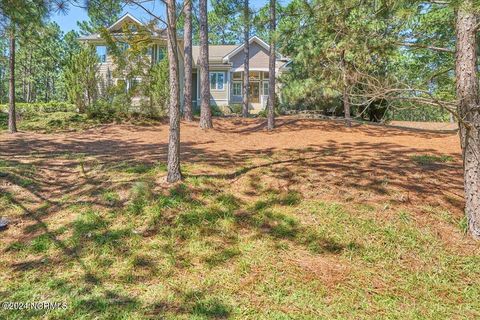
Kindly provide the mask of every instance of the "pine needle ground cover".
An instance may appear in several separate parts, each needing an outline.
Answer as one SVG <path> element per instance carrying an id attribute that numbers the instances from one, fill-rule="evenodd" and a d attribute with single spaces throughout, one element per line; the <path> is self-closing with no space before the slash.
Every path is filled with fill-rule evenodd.
<path id="1" fill-rule="evenodd" d="M 278 119 L 278 129 L 271 133 L 264 131 L 264 119 L 215 119 L 215 129 L 203 132 L 194 124 L 182 123 L 182 153 L 184 182 L 171 186 L 164 183 L 168 126 L 161 124 L 151 126 L 107 125 L 80 132 L 43 134 L 21 133 L 15 136 L 0 134 L 0 213 L 10 221 L 10 227 L 1 232 L 0 300 L 18 302 L 51 301 L 65 302 L 67 307 L 54 310 L 0 310 L 0 319 L 150 319 L 155 318 L 178 319 L 320 319 L 476 318 L 480 316 L 480 258 L 478 244 L 466 237 L 463 215 L 462 170 L 457 134 L 362 125 L 347 129 L 335 122 L 296 119 L 287 117 Z"/>

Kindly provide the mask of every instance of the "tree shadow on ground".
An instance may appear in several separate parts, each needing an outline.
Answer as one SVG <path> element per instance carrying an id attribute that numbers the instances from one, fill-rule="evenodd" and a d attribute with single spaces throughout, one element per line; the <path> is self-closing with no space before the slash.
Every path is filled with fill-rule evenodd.
<path id="1" fill-rule="evenodd" d="M 319 198 L 322 192 L 347 197 L 355 191 L 364 196 L 367 192 L 376 202 L 427 203 L 446 203 L 453 207 L 462 202 L 462 170 L 458 155 L 452 163 L 423 166 L 412 160 L 411 155 L 418 153 L 436 153 L 435 149 L 408 147 L 393 143 L 367 142 L 350 143 L 328 140 L 310 143 L 307 148 L 275 148 L 255 147 L 232 151 L 211 150 L 209 141 L 183 143 L 181 153 L 184 164 L 214 169 L 210 172 L 194 169 L 186 174 L 187 184 L 177 186 L 165 194 L 155 193 L 139 200 L 138 212 L 131 205 L 135 202 L 121 203 L 115 208 L 97 200 L 102 190 L 119 187 L 102 175 L 102 171 L 118 171 L 131 170 L 132 175 L 148 174 L 158 163 L 166 162 L 167 143 L 149 143 L 117 133 L 106 138 L 100 137 L 111 129 L 104 127 L 95 141 L 83 140 L 78 137 L 52 141 L 48 136 L 40 136 L 9 139 L 0 145 L 0 157 L 9 159 L 0 168 L 1 191 L 11 204 L 21 209 L 24 215 L 17 219 L 35 222 L 19 231 L 9 250 L 15 250 L 37 238 L 40 250 L 46 238 L 61 250 L 61 256 L 34 258 L 10 263 L 9 268 L 16 274 L 28 271 L 48 270 L 61 263 L 77 265 L 82 272 L 83 284 L 63 282 L 55 289 L 59 294 L 78 286 L 83 287 L 76 310 L 91 316 L 110 308 L 121 311 L 144 307 L 154 315 L 165 312 L 177 315 L 193 315 L 211 318 L 227 318 L 231 313 L 229 304 L 215 297 L 210 297 L 203 292 L 175 292 L 176 301 L 162 301 L 146 307 L 137 299 L 111 289 L 111 279 L 104 278 L 84 260 L 86 253 L 92 246 L 110 252 L 121 259 L 130 258 L 132 254 L 127 240 L 161 236 L 175 240 L 158 248 L 171 261 L 175 271 L 190 266 L 192 258 L 182 250 L 191 237 L 197 235 L 221 240 L 201 262 L 209 268 L 221 268 L 241 256 L 237 236 L 242 231 L 273 242 L 286 242 L 317 254 L 340 254 L 348 249 L 362 250 L 361 245 L 353 242 L 342 242 L 318 233 L 311 225 L 306 225 L 278 208 L 295 208 L 304 197 Z M 144 207 L 156 208 L 161 214 L 153 217 L 149 228 L 137 234 L 126 228 L 115 227 L 101 215 L 82 211 L 82 219 L 64 224 L 67 236 L 50 226 L 56 219 L 56 215 L 72 205 L 102 208 L 131 215 L 132 219 L 143 219 Z M 233 120 L 237 128 L 219 124 L 215 130 L 224 133 L 253 134 L 263 129 L 263 121 L 250 121 L 245 129 L 243 120 Z M 313 130 L 318 126 L 318 121 L 279 120 L 278 131 Z M 372 136 L 386 134 L 397 135 L 402 130 L 377 128 L 352 128 Z M 156 270 L 147 257 L 140 257 L 133 265 L 148 276 Z M 322 129 L 334 131 L 348 130 L 335 123 L 322 123 Z M 223 234 L 219 224 L 226 221 L 232 223 L 234 232 Z M 213 199 L 210 205 L 198 199 L 208 196 Z M 231 186 L 233 191 L 225 192 L 221 189 Z M 439 133 L 426 133 L 437 138 Z M 243 197 L 255 198 L 251 203 Z M 244 181 L 244 187 L 234 187 Z M 194 180 L 199 180 L 199 186 L 194 185 Z M 363 202 L 362 197 L 353 200 Z"/>

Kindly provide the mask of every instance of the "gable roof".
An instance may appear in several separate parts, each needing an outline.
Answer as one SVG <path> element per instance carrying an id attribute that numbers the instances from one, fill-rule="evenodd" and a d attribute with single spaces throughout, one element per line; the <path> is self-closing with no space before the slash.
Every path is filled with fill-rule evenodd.
<path id="1" fill-rule="evenodd" d="M 141 26 L 146 26 L 146 24 L 142 22 L 129 13 L 126 13 L 110 26 L 106 29 L 112 33 L 116 33 L 113 31 L 122 31 L 122 26 L 126 23 L 132 23 Z M 155 26 L 149 26 L 148 28 L 152 34 L 153 37 L 162 39 L 166 39 L 167 35 L 166 34 L 166 29 L 161 29 Z M 100 41 L 103 39 L 99 33 L 93 33 L 93 34 L 81 36 L 77 39 L 81 41 L 85 41 L 94 40 Z"/>
<path id="2" fill-rule="evenodd" d="M 231 58 L 242 51 L 244 47 L 244 43 L 238 45 L 209 45 L 209 61 L 214 63 L 221 64 L 229 64 Z M 249 40 L 250 45 L 254 42 L 261 46 L 265 50 L 269 51 L 270 47 L 268 44 L 257 36 L 252 36 Z M 198 64 L 198 62 L 200 51 L 200 46 L 192 46 L 192 56 L 194 64 Z M 288 59 L 277 53 L 277 60 L 288 61 Z"/>
<path id="3" fill-rule="evenodd" d="M 224 63 L 228 63 L 231 57 L 235 56 L 237 54 L 241 51 L 242 51 L 245 45 L 243 42 L 242 44 L 236 47 L 235 49 L 228 53 L 223 57 L 223 61 Z M 251 42 L 255 42 L 258 44 L 266 50 L 269 51 L 270 47 L 268 44 L 258 37 L 256 36 L 252 36 L 249 40 L 249 44 L 253 43 Z"/>
<path id="4" fill-rule="evenodd" d="M 126 13 L 110 26 L 106 29 L 110 30 L 108 31 L 119 30 L 119 27 L 120 29 L 122 25 L 128 22 L 140 25 L 144 25 L 144 24 L 132 15 L 130 13 Z"/>

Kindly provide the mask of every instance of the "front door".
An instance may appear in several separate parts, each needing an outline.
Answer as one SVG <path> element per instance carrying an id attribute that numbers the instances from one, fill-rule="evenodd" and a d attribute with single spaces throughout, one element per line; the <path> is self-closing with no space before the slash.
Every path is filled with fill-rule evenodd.
<path id="1" fill-rule="evenodd" d="M 260 90 L 260 86 L 259 82 L 250 82 L 249 98 L 251 103 L 259 103 L 260 101 L 260 94 L 259 96 Z"/>

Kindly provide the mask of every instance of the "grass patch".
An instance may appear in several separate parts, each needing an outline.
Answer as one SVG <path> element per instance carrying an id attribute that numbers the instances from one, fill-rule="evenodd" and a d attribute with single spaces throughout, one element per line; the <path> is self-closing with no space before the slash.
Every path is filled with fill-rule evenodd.
<path id="1" fill-rule="evenodd" d="M 415 155 L 410 158 L 416 163 L 422 165 L 429 165 L 437 163 L 444 163 L 453 162 L 454 158 L 452 156 L 446 155 L 438 155 L 427 154 L 423 155 Z"/>
<path id="2" fill-rule="evenodd" d="M 35 114 L 20 120 L 18 123 L 20 130 L 41 132 L 48 133 L 60 131 L 73 131 L 86 129 L 99 124 L 97 120 L 88 118 L 85 114 L 79 114 L 75 112 L 53 112 L 51 113 L 41 113 Z"/>
<path id="3" fill-rule="evenodd" d="M 164 167 L 157 165 L 120 163 L 112 166 L 97 166 L 98 173 L 113 178 L 91 192 L 90 185 L 65 196 L 64 203 L 51 199 L 35 209 L 35 221 L 16 225 L 15 232 L 22 234 L 14 240 L 0 243 L 5 263 L 1 265 L 3 301 L 66 301 L 68 309 L 19 311 L 0 310 L 0 319 L 51 319 L 148 319 L 160 317 L 167 319 L 315 319 L 348 318 L 369 319 L 388 318 L 397 319 L 478 318 L 480 314 L 480 258 L 476 250 L 462 251 L 451 245 L 438 233 L 437 225 L 461 234 L 467 223 L 441 206 L 418 205 L 420 213 L 411 206 L 391 201 L 388 207 L 381 205 L 389 195 L 385 193 L 379 202 L 359 200 L 354 194 L 346 200 L 341 197 L 323 197 L 323 193 L 308 194 L 319 187 L 292 180 L 288 186 L 277 171 L 254 172 L 238 179 L 192 176 L 172 187 L 154 181 L 163 176 Z M 36 174 L 33 167 L 3 160 L 0 164 L 0 172 L 22 175 L 34 180 Z M 0 195 L 0 209 L 13 208 L 20 195 L 14 192 Z M 128 181 L 117 184 L 119 173 L 128 174 Z M 24 219 L 24 212 L 14 213 L 12 221 Z M 211 166 L 212 171 L 217 174 L 226 168 Z M 425 217 L 431 218 L 432 223 L 421 223 Z M 386 189 L 396 182 L 391 177 Z M 288 169 L 294 172 L 294 164 L 288 164 Z M 197 168 L 190 165 L 190 169 L 194 175 Z"/>

